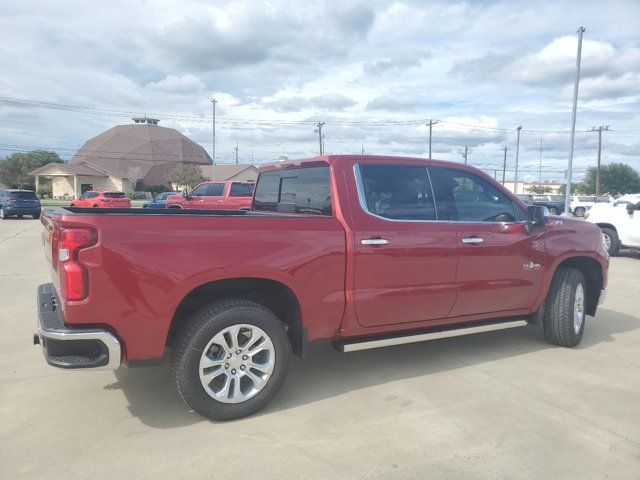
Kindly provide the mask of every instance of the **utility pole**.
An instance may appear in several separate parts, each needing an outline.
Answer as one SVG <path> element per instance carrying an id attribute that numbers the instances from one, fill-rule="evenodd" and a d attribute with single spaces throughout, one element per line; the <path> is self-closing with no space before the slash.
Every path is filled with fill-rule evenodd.
<path id="1" fill-rule="evenodd" d="M 596 181 L 596 196 L 600 196 L 600 179 L 601 161 L 602 139 L 602 132 L 610 130 L 608 125 L 606 126 L 599 126 L 598 128 L 594 127 L 591 130 L 592 132 L 597 131 L 598 133 L 598 153 L 597 160 Z"/>
<path id="2" fill-rule="evenodd" d="M 239 153 L 238 140 L 234 149 L 235 163 L 237 166 L 239 163 Z"/>
<path id="3" fill-rule="evenodd" d="M 570 142 L 570 147 L 567 174 L 567 181 L 564 213 L 568 215 L 570 211 L 570 201 L 572 181 L 572 169 L 575 133 L 575 129 L 577 109 L 578 92 L 580 75 L 580 71 L 581 55 L 583 35 L 585 28 L 581 26 L 578 30 L 578 42 L 576 62 L 576 76 L 574 88 L 571 131 Z"/>
<path id="4" fill-rule="evenodd" d="M 517 129 L 517 141 L 516 150 L 515 165 L 514 186 L 514 193 L 516 193 L 517 195 L 518 183 L 518 171 L 519 153 L 520 135 L 522 128 L 522 126 L 518 126 Z"/>
<path id="5" fill-rule="evenodd" d="M 504 145 L 503 149 L 504 153 L 504 157 L 502 175 L 502 183 L 503 187 L 505 185 L 506 173 L 506 163 L 508 147 Z"/>
<path id="6" fill-rule="evenodd" d="M 539 163 L 539 177 L 538 182 L 540 185 L 541 181 L 542 163 L 543 141 L 543 138 L 540 139 L 540 144 Z"/>
<path id="7" fill-rule="evenodd" d="M 361 147 L 361 155 L 364 155 L 365 151 L 364 149 L 364 145 L 362 142 Z"/>
<path id="8" fill-rule="evenodd" d="M 217 101 L 213 96 L 210 100 L 212 104 L 212 159 L 213 163 L 212 170 L 212 180 L 215 180 L 215 173 L 216 163 L 215 150 L 216 136 L 215 132 L 216 128 L 216 108 L 215 108 Z"/>
<path id="9" fill-rule="evenodd" d="M 314 125 L 316 125 L 315 133 L 318 133 L 319 139 L 319 148 L 320 156 L 324 155 L 324 147 L 322 129 L 325 123 L 326 122 L 318 122 Z"/>
<path id="10" fill-rule="evenodd" d="M 468 154 L 471 153 L 472 150 L 467 146 L 465 146 L 464 149 L 464 151 L 462 155 L 463 156 L 465 165 L 468 163 Z"/>
<path id="11" fill-rule="evenodd" d="M 432 120 L 428 120 L 430 121 L 426 124 L 429 128 L 429 154 L 428 158 L 431 159 L 432 157 L 432 126 L 440 122 Z"/>

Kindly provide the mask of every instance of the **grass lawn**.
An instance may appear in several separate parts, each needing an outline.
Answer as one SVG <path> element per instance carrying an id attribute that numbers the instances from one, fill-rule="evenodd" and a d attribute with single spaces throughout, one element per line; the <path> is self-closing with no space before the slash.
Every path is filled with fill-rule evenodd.
<path id="1" fill-rule="evenodd" d="M 62 206 L 66 207 L 70 205 L 70 200 L 65 200 L 45 199 L 41 199 L 41 207 L 58 206 Z M 131 200 L 132 207 L 136 208 L 140 208 L 147 200 Z"/>

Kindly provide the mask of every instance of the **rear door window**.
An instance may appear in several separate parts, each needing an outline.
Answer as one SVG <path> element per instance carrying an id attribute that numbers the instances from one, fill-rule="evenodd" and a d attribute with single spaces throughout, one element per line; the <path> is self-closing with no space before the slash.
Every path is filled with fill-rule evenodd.
<path id="1" fill-rule="evenodd" d="M 330 172 L 328 166 L 320 166 L 318 167 L 304 167 L 291 169 L 262 172 L 259 177 L 256 187 L 254 201 L 254 210 L 261 211 L 290 212 L 323 215 L 329 216 L 332 214 L 332 208 L 330 182 Z"/>
<path id="2" fill-rule="evenodd" d="M 381 165 L 359 165 L 361 197 L 363 205 L 369 213 L 385 218 L 395 220 L 437 220 L 437 215 L 433 195 L 429 179 L 427 168 L 423 166 Z"/>
<path id="3" fill-rule="evenodd" d="M 254 185 L 246 183 L 232 183 L 230 189 L 229 196 L 234 197 L 251 197 L 253 193 L 253 189 Z"/>
<path id="4" fill-rule="evenodd" d="M 35 193 L 31 191 L 16 191 L 8 193 L 10 198 L 23 199 L 35 199 L 37 198 Z"/>
<path id="5" fill-rule="evenodd" d="M 224 192 L 224 186 L 226 186 L 222 183 L 213 183 L 208 185 L 208 188 L 205 195 L 208 196 L 214 197 L 218 197 L 223 196 Z"/>
<path id="6" fill-rule="evenodd" d="M 106 192 L 105 194 L 104 192 L 104 197 L 111 198 L 124 198 L 125 196 L 126 195 L 122 192 Z"/>

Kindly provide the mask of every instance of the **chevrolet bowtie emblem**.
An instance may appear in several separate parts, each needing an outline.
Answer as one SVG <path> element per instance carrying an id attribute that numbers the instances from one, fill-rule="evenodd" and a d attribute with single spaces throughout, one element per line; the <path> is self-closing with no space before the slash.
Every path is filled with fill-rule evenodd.
<path id="1" fill-rule="evenodd" d="M 536 271 L 540 269 L 542 265 L 539 264 L 534 262 L 530 262 L 529 263 L 525 263 L 522 267 L 524 271 Z"/>

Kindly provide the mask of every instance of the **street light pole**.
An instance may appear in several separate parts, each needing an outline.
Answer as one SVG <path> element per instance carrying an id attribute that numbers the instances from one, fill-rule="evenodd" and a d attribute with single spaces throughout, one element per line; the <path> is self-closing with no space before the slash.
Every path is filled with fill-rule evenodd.
<path id="1" fill-rule="evenodd" d="M 432 157 L 432 126 L 440 122 L 432 120 L 431 120 L 426 124 L 429 128 L 429 159 L 433 158 Z"/>
<path id="2" fill-rule="evenodd" d="M 518 126 L 520 127 L 517 127 L 517 144 L 516 148 L 515 165 L 515 170 L 514 189 L 514 193 L 519 193 L 517 192 L 518 186 L 518 171 L 519 153 L 520 135 L 522 128 L 522 126 Z"/>
<path id="3" fill-rule="evenodd" d="M 598 153 L 597 160 L 596 181 L 596 196 L 600 195 L 601 159 L 602 141 L 602 131 L 609 131 L 609 126 L 600 126 L 597 128 L 593 127 L 591 131 L 598 131 Z"/>
<path id="4" fill-rule="evenodd" d="M 502 178 L 502 183 L 503 187 L 505 185 L 506 175 L 506 164 L 508 147 L 506 146 L 503 147 L 504 155 L 503 167 Z"/>
<path id="5" fill-rule="evenodd" d="M 216 136 L 216 108 L 215 108 L 217 101 L 213 96 L 210 100 L 212 104 L 212 159 L 213 163 L 212 168 L 212 180 L 215 180 L 216 158 L 215 159 Z"/>
<path id="6" fill-rule="evenodd" d="M 580 75 L 580 71 L 581 55 L 583 35 L 585 28 L 581 26 L 578 30 L 578 43 L 576 63 L 576 76 L 574 88 L 573 102 L 572 119 L 570 142 L 570 147 L 567 174 L 567 183 L 565 195 L 565 204 L 564 213 L 569 215 L 570 207 L 570 200 L 572 181 L 572 168 L 574 148 L 575 133 L 575 129 L 577 109 L 578 92 Z"/>

